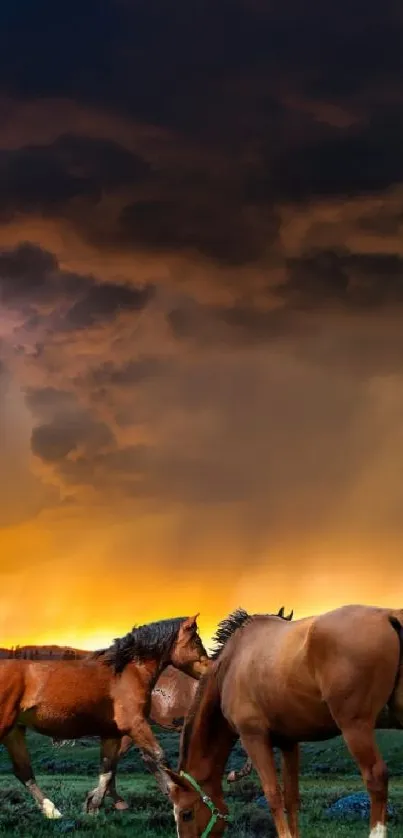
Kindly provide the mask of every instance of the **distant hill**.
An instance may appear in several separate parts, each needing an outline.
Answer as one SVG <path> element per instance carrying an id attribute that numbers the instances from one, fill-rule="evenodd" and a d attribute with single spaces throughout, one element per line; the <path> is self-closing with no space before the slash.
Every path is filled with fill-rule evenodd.
<path id="1" fill-rule="evenodd" d="M 91 652 L 84 650 L 77 649 L 68 646 L 48 645 L 38 646 L 40 645 L 26 645 L 13 647 L 9 649 L 0 647 L 0 659 L 27 659 L 32 660 L 65 659 L 78 659 L 87 656 Z"/>

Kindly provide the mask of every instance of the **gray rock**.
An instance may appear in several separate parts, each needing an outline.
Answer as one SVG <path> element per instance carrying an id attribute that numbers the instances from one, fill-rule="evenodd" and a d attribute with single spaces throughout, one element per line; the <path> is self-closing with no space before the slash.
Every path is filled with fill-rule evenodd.
<path id="1" fill-rule="evenodd" d="M 333 818 L 349 818 L 354 817 L 369 818 L 370 810 L 370 800 L 368 794 L 364 792 L 359 792 L 341 798 L 336 801 L 326 809 L 326 815 Z M 393 805 L 388 803 L 388 812 L 389 816 L 393 816 L 395 812 Z"/>

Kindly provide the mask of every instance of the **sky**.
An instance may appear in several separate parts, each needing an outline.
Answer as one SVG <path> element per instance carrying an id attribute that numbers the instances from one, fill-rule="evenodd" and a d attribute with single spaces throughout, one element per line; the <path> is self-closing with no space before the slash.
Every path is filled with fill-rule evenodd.
<path id="1" fill-rule="evenodd" d="M 134 623 L 199 612 L 202 635 L 207 643 L 220 619 L 238 605 L 254 612 L 293 608 L 297 618 L 351 602 L 402 606 L 403 584 L 403 11 L 391 0 L 327 4 L 254 0 L 155 0 L 15 1 L 0 6 L 0 645 L 53 642 L 95 648 L 128 631 Z"/>

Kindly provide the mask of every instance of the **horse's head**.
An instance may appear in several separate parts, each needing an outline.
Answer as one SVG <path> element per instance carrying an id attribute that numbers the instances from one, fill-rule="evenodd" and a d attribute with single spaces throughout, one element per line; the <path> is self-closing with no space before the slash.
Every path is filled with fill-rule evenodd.
<path id="1" fill-rule="evenodd" d="M 202 789 L 191 775 L 187 775 L 182 772 L 178 773 L 170 769 L 166 769 L 169 781 L 169 793 L 173 806 L 178 838 L 200 838 L 206 833 L 214 838 L 221 836 L 226 827 L 228 819 L 228 808 L 223 798 L 222 791 L 214 790 L 214 801 L 205 782 Z"/>
<path id="2" fill-rule="evenodd" d="M 194 678 L 200 679 L 207 670 L 210 663 L 208 656 L 198 632 L 197 621 L 198 614 L 184 620 L 181 624 L 175 641 L 171 649 L 170 656 L 170 663 L 177 668 L 185 672 Z"/>

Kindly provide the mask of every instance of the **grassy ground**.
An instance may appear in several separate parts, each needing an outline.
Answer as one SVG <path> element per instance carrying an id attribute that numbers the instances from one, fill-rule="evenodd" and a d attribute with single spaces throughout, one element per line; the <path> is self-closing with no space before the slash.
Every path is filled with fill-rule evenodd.
<path id="1" fill-rule="evenodd" d="M 51 835 L 100 836 L 115 838 L 159 838 L 176 835 L 170 804 L 159 793 L 152 778 L 144 772 L 136 752 L 133 748 L 121 763 L 118 778 L 118 787 L 131 806 L 130 812 L 118 813 L 111 810 L 111 804 L 96 818 L 82 815 L 82 805 L 87 791 L 95 785 L 98 766 L 98 748 L 91 745 L 55 749 L 46 738 L 30 734 L 29 745 L 39 783 L 46 793 L 64 813 L 61 821 L 46 821 L 36 809 L 30 797 L 12 776 L 4 747 L 0 747 L 0 836 L 19 836 L 23 838 L 44 838 Z M 368 838 L 368 822 L 359 818 L 347 821 L 327 817 L 326 808 L 341 796 L 364 789 L 354 765 L 340 738 L 329 742 L 303 746 L 301 788 L 302 794 L 301 829 L 304 838 L 323 838 L 324 832 L 335 838 Z M 241 783 L 226 790 L 232 821 L 227 838 L 248 838 L 274 835 L 270 813 L 255 803 L 261 792 L 255 773 Z M 396 816 L 390 823 L 388 838 L 396 838 L 403 834 L 403 733 L 387 731 L 378 733 L 378 740 L 391 772 L 390 799 L 396 809 Z M 157 733 L 172 763 L 176 765 L 178 740 L 175 734 Z M 230 757 L 228 768 L 240 767 L 244 756 L 237 747 Z"/>

